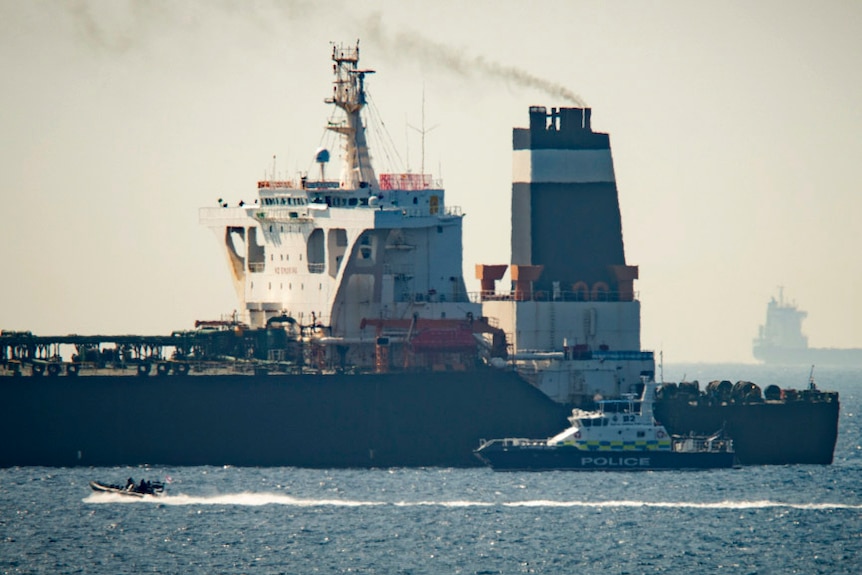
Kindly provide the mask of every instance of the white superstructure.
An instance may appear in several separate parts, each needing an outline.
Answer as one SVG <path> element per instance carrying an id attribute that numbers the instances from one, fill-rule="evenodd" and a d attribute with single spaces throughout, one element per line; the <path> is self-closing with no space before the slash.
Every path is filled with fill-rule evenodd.
<path id="1" fill-rule="evenodd" d="M 330 103 L 338 109 L 341 119 L 330 121 L 326 128 L 341 135 L 342 172 L 339 181 L 322 178 L 329 151 L 321 148 L 316 155 L 321 168 L 318 180 L 303 174 L 291 181 L 268 180 L 257 183 L 257 199 L 254 204 L 201 208 L 200 221 L 214 230 L 224 246 L 244 318 L 252 327 L 264 327 L 270 319 L 286 316 L 303 326 L 318 326 L 331 341 L 347 342 L 372 338 L 380 333 L 364 328 L 366 320 L 461 319 L 479 315 L 480 306 L 469 301 L 462 275 L 462 216 L 458 208 L 446 205 L 444 189 L 427 174 L 376 174 L 372 166 L 362 113 L 366 103 L 365 79 L 372 71 L 359 69 L 359 46 L 332 48 L 335 80 Z"/>
<path id="2" fill-rule="evenodd" d="M 359 45 L 333 48 L 334 89 L 328 101 L 338 112 L 325 128 L 341 136 L 341 172 L 338 181 L 324 178 L 331 153 L 322 147 L 315 152 L 320 174 L 301 174 L 294 180 L 269 179 L 257 182 L 257 198 L 253 203 L 200 209 L 201 222 L 215 231 L 225 251 L 241 306 L 240 319 L 253 328 L 288 326 L 293 342 L 304 342 L 301 364 L 323 370 L 403 369 L 459 370 L 476 368 L 480 356 L 494 366 L 512 368 L 554 400 L 578 405 L 591 402 L 597 396 L 614 397 L 631 392 L 642 376 L 654 372 L 652 353 L 640 351 L 640 307 L 632 289 L 638 267 L 625 264 L 612 162 L 607 135 L 591 131 L 588 110 L 531 108 L 531 130 L 516 129 L 513 180 L 513 263 L 509 266 L 476 266 L 483 293 L 472 299 L 466 291 L 462 268 L 462 213 L 446 203 L 444 189 L 428 174 L 374 172 L 363 117 L 366 101 L 366 79 L 373 71 L 359 68 Z M 494 288 L 508 268 L 515 291 Z"/>
<path id="3" fill-rule="evenodd" d="M 575 408 L 569 418 L 571 427 L 548 439 L 547 444 L 552 446 L 570 445 L 589 451 L 609 451 L 658 450 L 669 451 L 671 447 L 671 438 L 665 427 L 654 419 L 653 406 L 657 384 L 652 380 L 646 380 L 642 394 L 638 397 L 628 393 L 623 399 L 599 402 L 599 409 L 594 412 Z M 682 444 L 678 444 L 678 450 L 682 450 Z"/>
<path id="4" fill-rule="evenodd" d="M 653 353 L 640 351 L 640 327 L 639 302 L 569 301 L 545 301 L 533 299 L 524 302 L 512 297 L 483 301 L 483 314 L 496 320 L 494 324 L 505 332 L 510 345 L 510 359 L 521 375 L 557 402 L 578 405 L 589 402 L 597 397 L 617 397 L 632 392 L 643 376 L 654 372 Z"/>

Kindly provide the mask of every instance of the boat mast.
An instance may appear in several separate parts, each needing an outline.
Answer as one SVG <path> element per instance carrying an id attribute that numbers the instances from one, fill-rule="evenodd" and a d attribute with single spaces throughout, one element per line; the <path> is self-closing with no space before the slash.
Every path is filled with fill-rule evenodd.
<path id="1" fill-rule="evenodd" d="M 408 125 L 411 128 L 421 134 L 421 158 L 420 173 L 424 179 L 425 171 L 425 140 L 426 134 L 435 129 L 437 125 L 433 126 L 430 128 L 426 129 L 425 124 L 425 90 L 423 84 L 422 99 L 421 129 Z M 409 160 L 408 165 L 409 167 Z"/>
<path id="2" fill-rule="evenodd" d="M 362 70 L 358 68 L 359 56 L 359 45 L 358 40 L 355 47 L 333 46 L 332 59 L 334 63 L 333 69 L 335 77 L 333 89 L 333 97 L 325 101 L 343 110 L 346 118 L 339 122 L 331 122 L 326 128 L 344 136 L 345 154 L 342 170 L 341 185 L 342 189 L 354 189 L 366 187 L 377 189 L 377 178 L 371 165 L 365 130 L 361 117 L 361 112 L 366 103 L 364 80 L 366 75 L 374 73 L 374 70 Z"/>

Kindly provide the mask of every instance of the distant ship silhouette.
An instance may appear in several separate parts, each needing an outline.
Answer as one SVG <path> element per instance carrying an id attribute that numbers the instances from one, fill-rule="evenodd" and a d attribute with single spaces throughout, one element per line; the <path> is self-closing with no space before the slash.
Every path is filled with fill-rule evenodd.
<path id="1" fill-rule="evenodd" d="M 802 322 L 807 316 L 807 312 L 799 309 L 795 304 L 784 300 L 783 289 L 779 288 L 778 299 L 772 298 L 768 304 L 766 322 L 760 326 L 758 335 L 753 342 L 753 354 L 756 359 L 768 364 L 783 365 L 801 364 L 847 366 L 862 366 L 862 348 L 812 348 L 808 346 L 808 338 L 802 331 Z"/>

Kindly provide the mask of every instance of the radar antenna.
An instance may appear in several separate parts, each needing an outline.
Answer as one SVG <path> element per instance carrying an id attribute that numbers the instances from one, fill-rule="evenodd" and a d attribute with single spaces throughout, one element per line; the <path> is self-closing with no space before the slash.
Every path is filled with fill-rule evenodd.
<path id="1" fill-rule="evenodd" d="M 421 156 L 420 173 L 423 177 L 425 173 L 424 165 L 425 163 L 425 135 L 440 125 L 438 123 L 430 128 L 425 129 L 425 91 L 423 85 L 422 100 L 421 129 L 414 127 L 409 124 L 407 126 L 421 134 Z"/>

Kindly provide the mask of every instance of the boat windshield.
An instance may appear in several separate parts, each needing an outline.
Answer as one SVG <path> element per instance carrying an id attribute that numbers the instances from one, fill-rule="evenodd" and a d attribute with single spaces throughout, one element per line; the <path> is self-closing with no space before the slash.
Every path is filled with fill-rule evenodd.
<path id="1" fill-rule="evenodd" d="M 608 419 L 604 417 L 598 417 L 596 418 L 583 418 L 578 420 L 579 426 L 582 427 L 600 427 L 608 425 Z"/>
<path id="2" fill-rule="evenodd" d="M 628 400 L 604 400 L 599 402 L 600 410 L 604 413 L 640 413 L 641 409 L 640 401 Z"/>

